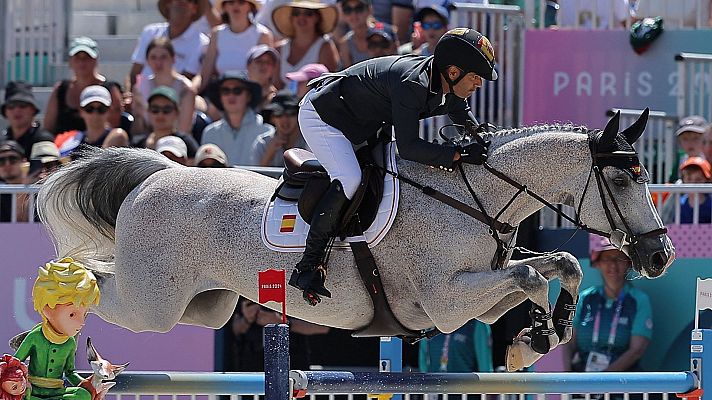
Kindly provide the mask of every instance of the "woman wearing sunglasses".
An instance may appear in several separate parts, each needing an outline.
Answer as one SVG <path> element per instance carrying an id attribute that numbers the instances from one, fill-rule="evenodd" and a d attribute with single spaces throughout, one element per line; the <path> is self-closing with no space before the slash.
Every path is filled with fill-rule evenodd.
<path id="1" fill-rule="evenodd" d="M 369 58 L 367 38 L 369 29 L 374 25 L 375 19 L 372 14 L 371 0 L 340 0 L 339 3 L 343 20 L 347 23 L 349 30 L 339 41 L 338 47 L 341 60 L 344 67 L 348 67 Z"/>
<path id="2" fill-rule="evenodd" d="M 79 113 L 85 124 L 85 129 L 66 132 L 57 136 L 55 143 L 59 149 L 61 157 L 69 156 L 82 145 L 86 145 L 98 147 L 124 147 L 129 145 L 129 138 L 127 132 L 120 128 L 111 129 L 108 120 L 108 113 L 112 103 L 112 98 L 108 89 L 101 85 L 92 85 L 84 89 L 80 94 Z"/>
<path id="3" fill-rule="evenodd" d="M 564 349 L 564 364 L 567 371 L 587 372 L 614 371 L 640 371 L 639 361 L 645 352 L 653 333 L 652 310 L 648 296 L 629 282 L 627 276 L 632 264 L 629 258 L 604 238 L 596 236 L 590 240 L 590 258 L 592 266 L 600 271 L 603 283 L 581 291 L 574 320 L 574 336 Z"/>
<path id="4" fill-rule="evenodd" d="M 304 65 L 316 63 L 325 65 L 329 71 L 336 71 L 340 63 L 339 55 L 334 43 L 327 35 L 335 29 L 338 18 L 338 11 L 335 6 L 326 4 L 318 0 L 296 0 L 280 6 L 273 11 L 272 17 L 275 28 L 287 39 L 276 48 L 280 52 L 279 79 L 282 88 L 287 81 L 286 74 L 300 70 Z"/>
<path id="5" fill-rule="evenodd" d="M 192 87 L 192 82 L 186 77 L 175 70 L 176 53 L 173 45 L 167 37 L 159 37 L 152 40 L 149 44 L 146 51 L 146 62 L 154 73 L 146 78 L 138 77 L 133 92 L 133 105 L 136 119 L 141 125 L 138 131 L 145 131 L 151 128 L 149 122 L 150 116 L 147 109 L 146 100 L 152 91 L 159 86 L 167 86 L 173 88 L 178 95 L 180 116 L 178 123 L 178 129 L 182 132 L 191 132 L 195 107 L 195 98 L 196 94 Z"/>
<path id="6" fill-rule="evenodd" d="M 180 114 L 178 93 L 172 88 L 167 86 L 160 86 L 151 91 L 147 100 L 147 109 L 150 123 L 153 128 L 151 132 L 145 135 L 140 135 L 133 138 L 132 146 L 152 149 L 156 149 L 156 142 L 161 138 L 172 135 L 178 137 L 184 141 L 187 147 L 188 155 L 188 163 L 191 164 L 194 157 L 199 146 L 196 140 L 189 134 L 185 134 L 177 128 L 177 124 Z"/>
<path id="7" fill-rule="evenodd" d="M 254 20 L 254 16 L 261 4 L 255 0 L 218 0 L 215 8 L 221 12 L 223 23 L 213 30 L 207 52 L 200 73 L 193 81 L 199 93 L 205 89 L 211 80 L 229 71 L 247 71 L 247 54 L 253 46 L 263 44 L 273 47 L 273 35 L 268 28 Z"/>
<path id="8" fill-rule="evenodd" d="M 423 42 L 419 47 L 413 50 L 413 54 L 425 56 L 433 55 L 434 48 L 442 36 L 447 32 L 447 28 L 449 17 L 449 13 L 443 6 L 435 5 L 422 8 L 415 14 L 414 21 L 420 24 L 418 31 L 422 37 L 419 39 Z"/>

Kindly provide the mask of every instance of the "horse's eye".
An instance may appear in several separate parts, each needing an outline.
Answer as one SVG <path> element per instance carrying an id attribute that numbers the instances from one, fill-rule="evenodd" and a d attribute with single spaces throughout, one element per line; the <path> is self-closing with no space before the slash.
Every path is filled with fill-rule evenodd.
<path id="1" fill-rule="evenodd" d="M 615 177 L 617 178 L 613 178 L 613 182 L 616 186 L 623 187 L 627 186 L 627 180 L 623 177 Z"/>

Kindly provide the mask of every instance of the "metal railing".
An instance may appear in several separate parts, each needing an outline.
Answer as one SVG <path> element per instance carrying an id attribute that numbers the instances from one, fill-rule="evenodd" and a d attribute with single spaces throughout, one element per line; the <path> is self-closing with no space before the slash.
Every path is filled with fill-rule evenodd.
<path id="1" fill-rule="evenodd" d="M 522 118 L 523 62 L 523 51 L 525 20 L 524 13 L 518 6 L 484 5 L 455 2 L 449 25 L 467 27 L 475 29 L 487 36 L 494 48 L 498 78 L 496 82 L 483 81 L 483 86 L 475 92 L 469 100 L 472 111 L 480 122 L 486 122 L 505 127 L 519 126 Z M 429 141 L 439 140 L 438 129 L 449 122 L 448 116 L 439 116 L 420 121 L 421 137 Z"/>
<path id="2" fill-rule="evenodd" d="M 644 134 L 634 145 L 642 164 L 646 166 L 651 176 L 651 183 L 658 184 L 669 182 L 678 166 L 676 165 L 677 141 L 674 134 L 678 123 L 678 118 L 661 111 L 650 111 L 648 123 Z M 620 127 L 626 127 L 631 126 L 644 110 L 619 109 L 613 108 L 606 113 L 609 117 L 619 110 L 621 114 Z"/>
<path id="3" fill-rule="evenodd" d="M 708 120 L 712 119 L 712 54 L 680 53 L 675 56 L 675 59 L 678 63 L 677 114 L 681 118 L 691 115 L 698 115 L 702 116 Z"/>
<path id="4" fill-rule="evenodd" d="M 51 86 L 54 82 L 55 78 L 52 73 L 52 67 L 61 63 L 65 58 L 68 31 L 67 27 L 71 11 L 71 0 L 3 0 L 0 4 L 3 21 L 4 39 L 2 43 L 2 60 L 0 82 L 4 86 L 8 81 L 17 80 L 24 80 L 36 86 Z"/>
<path id="5" fill-rule="evenodd" d="M 558 0 L 559 9 L 554 13 L 557 27 L 607 30 L 614 29 L 630 29 L 633 20 L 658 16 L 663 17 L 665 29 L 701 29 L 710 27 L 710 6 L 708 0 L 641 0 L 629 1 L 627 6 L 617 0 Z M 554 10 L 547 10 L 547 3 L 551 3 L 549 7 L 553 6 L 553 2 L 548 2 L 544 0 L 525 0 L 525 8 L 528 28 L 544 28 L 553 21 L 551 17 L 547 18 L 547 13 Z"/>
<path id="6" fill-rule="evenodd" d="M 688 193 L 699 194 L 712 194 L 712 184 L 650 184 L 649 188 L 655 204 L 659 213 L 664 217 L 663 220 L 666 224 L 680 224 L 681 218 L 680 196 Z M 576 227 L 567 220 L 563 219 L 551 210 L 544 208 L 539 213 L 539 224 L 542 229 L 572 229 Z M 692 224 L 696 224 L 700 223 L 699 219 L 700 211 L 700 202 L 694 200 L 689 203 L 693 208 L 693 215 Z M 573 218 L 574 216 L 574 208 L 563 205 L 558 205 L 559 209 L 566 214 Z"/>
<path id="7" fill-rule="evenodd" d="M 592 394 L 601 393 L 604 400 L 610 400 L 611 394 L 622 393 L 625 400 L 633 393 L 642 393 L 645 400 L 653 393 L 661 393 L 663 399 L 668 399 L 668 393 L 683 393 L 693 390 L 699 383 L 692 372 L 648 373 L 437 373 L 433 374 L 415 373 L 398 373 L 319 371 L 292 371 L 290 375 L 295 391 L 307 396 L 311 400 L 328 397 L 333 400 L 335 395 L 344 395 L 350 400 L 359 394 L 392 393 L 405 393 L 405 399 L 438 399 L 444 392 L 449 400 L 465 400 L 468 394 L 489 394 L 498 399 L 525 398 L 530 394 L 542 399 L 560 397 L 566 399 L 575 393 L 581 393 L 581 397 L 588 399 L 596 398 Z M 117 384 L 110 392 L 121 400 L 129 396 L 139 396 L 184 395 L 192 397 L 207 395 L 212 399 L 219 395 L 231 395 L 231 399 L 244 398 L 257 398 L 264 393 L 265 378 L 263 373 L 202 373 L 180 372 L 136 372 L 119 375 L 116 380 Z"/>

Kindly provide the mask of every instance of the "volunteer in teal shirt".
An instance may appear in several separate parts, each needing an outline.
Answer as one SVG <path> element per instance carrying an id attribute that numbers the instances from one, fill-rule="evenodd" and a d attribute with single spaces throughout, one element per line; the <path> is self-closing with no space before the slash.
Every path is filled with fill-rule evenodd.
<path id="1" fill-rule="evenodd" d="M 653 333 L 652 312 L 649 299 L 645 293 L 631 285 L 626 279 L 631 263 L 629 258 L 606 241 L 602 243 L 597 238 L 597 243 L 592 243 L 591 261 L 593 266 L 600 270 L 604 283 L 584 290 L 580 295 L 574 320 L 574 336 L 565 349 L 565 366 L 567 370 L 592 372 L 605 371 L 640 371 L 639 360 L 644 354 Z"/>
<path id="2" fill-rule="evenodd" d="M 421 372 L 493 372 L 492 351 L 491 330 L 489 326 L 476 320 L 472 320 L 451 334 L 441 334 L 427 340 L 422 340 L 419 349 L 419 368 Z"/>

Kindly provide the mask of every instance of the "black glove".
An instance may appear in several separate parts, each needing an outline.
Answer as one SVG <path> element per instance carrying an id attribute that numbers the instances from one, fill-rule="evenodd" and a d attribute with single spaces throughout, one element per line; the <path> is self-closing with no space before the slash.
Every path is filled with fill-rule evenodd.
<path id="1" fill-rule="evenodd" d="M 487 154 L 490 143 L 490 141 L 484 141 L 481 143 L 478 141 L 474 141 L 464 146 L 459 146 L 458 151 L 460 154 L 460 161 L 466 163 L 480 165 L 484 163 L 487 159 Z"/>

